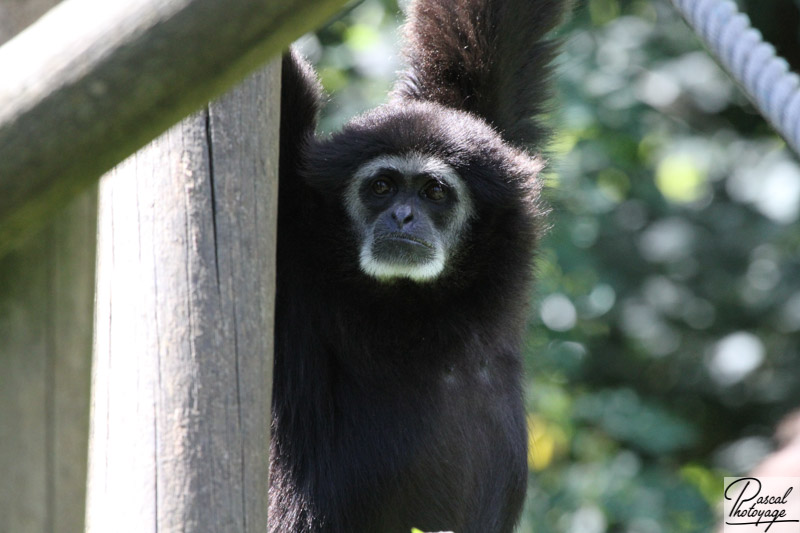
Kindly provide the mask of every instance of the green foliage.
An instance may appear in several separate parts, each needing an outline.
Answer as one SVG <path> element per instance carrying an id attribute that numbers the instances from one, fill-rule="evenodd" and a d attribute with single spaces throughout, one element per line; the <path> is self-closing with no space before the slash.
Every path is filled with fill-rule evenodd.
<path id="1" fill-rule="evenodd" d="M 564 31 L 565 51 L 561 58 L 558 97 L 547 196 L 553 208 L 550 231 L 537 262 L 538 283 L 526 352 L 528 371 L 531 481 L 521 532 L 698 532 L 712 529 L 724 475 L 745 472 L 769 450 L 772 427 L 786 413 L 800 405 L 800 165 L 705 52 L 665 0 L 588 0 Z M 322 127 L 329 131 L 353 114 L 382 102 L 400 65 L 397 53 L 399 15 L 392 1 L 367 0 L 303 44 L 319 65 L 332 96 Z M 789 13 L 797 14 L 795 0 L 775 0 Z M 794 49 L 783 47 L 790 58 L 798 55 L 796 31 Z M 786 22 L 774 18 L 759 23 L 780 25 Z"/>

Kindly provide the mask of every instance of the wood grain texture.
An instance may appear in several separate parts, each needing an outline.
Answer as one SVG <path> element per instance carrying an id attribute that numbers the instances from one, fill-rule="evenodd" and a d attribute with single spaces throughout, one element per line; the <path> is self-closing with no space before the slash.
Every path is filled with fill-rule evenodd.
<path id="1" fill-rule="evenodd" d="M 294 39 L 323 22 L 345 3 L 339 0 L 66 0 L 0 49 L 0 241 L 0 254 L 16 245 L 30 231 L 106 171 L 176 122 L 223 92 L 284 48 Z"/>
<path id="2" fill-rule="evenodd" d="M 78 533 L 83 531 L 89 412 L 89 390 L 92 335 L 97 201 L 95 188 L 75 199 L 21 247 L 0 259 L 0 480 L 0 531 L 19 533 Z M 53 5 L 55 0 L 10 1 L 0 0 L 0 44 Z"/>
<path id="3" fill-rule="evenodd" d="M 88 441 L 90 364 L 92 342 L 96 198 L 95 194 L 84 194 L 20 249 L 0 259 L 0 412 L 0 491 L 0 532 L 56 532 L 75 533 L 83 531 L 87 445 Z"/>
<path id="4" fill-rule="evenodd" d="M 279 107 L 279 63 L 273 63 L 203 111 L 189 117 L 110 172 L 101 182 L 98 248 L 98 275 L 87 525 L 90 532 L 218 532 L 222 531 L 263 532 L 267 528 L 268 456 L 270 415 Z"/>

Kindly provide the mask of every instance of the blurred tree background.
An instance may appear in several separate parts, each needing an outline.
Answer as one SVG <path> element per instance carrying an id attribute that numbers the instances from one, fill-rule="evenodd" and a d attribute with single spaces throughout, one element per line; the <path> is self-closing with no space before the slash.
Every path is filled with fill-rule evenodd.
<path id="1" fill-rule="evenodd" d="M 613 532 L 648 533 L 709 531 L 715 523 L 724 475 L 744 474 L 771 450 L 774 424 L 800 404 L 800 172 L 796 159 L 698 43 L 697 39 L 665 0 L 585 0 L 561 34 L 565 41 L 552 120 L 556 130 L 547 179 L 552 228 L 537 260 L 538 280 L 526 353 L 531 439 L 529 498 L 520 531 L 592 533 Z M 400 14 L 396 0 L 362 0 L 315 35 L 306 36 L 297 44 L 315 62 L 330 98 L 320 129 L 331 131 L 356 114 L 384 101 L 400 63 L 398 56 Z M 739 5 L 795 68 L 800 67 L 800 0 L 740 1 Z"/>

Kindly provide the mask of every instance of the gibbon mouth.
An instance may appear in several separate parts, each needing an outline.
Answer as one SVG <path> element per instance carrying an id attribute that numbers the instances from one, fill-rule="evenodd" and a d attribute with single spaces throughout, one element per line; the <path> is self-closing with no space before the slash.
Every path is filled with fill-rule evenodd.
<path id="1" fill-rule="evenodd" d="M 434 245 L 409 233 L 394 232 L 382 235 L 376 240 L 376 243 L 387 241 L 392 242 L 403 242 L 411 244 L 423 246 L 432 250 L 435 249 Z"/>
<path id="2" fill-rule="evenodd" d="M 436 257 L 436 249 L 434 245 L 418 237 L 406 233 L 394 232 L 380 235 L 373 243 L 371 247 L 371 253 L 374 260 L 388 264 L 410 266 L 417 266 L 428 263 Z"/>

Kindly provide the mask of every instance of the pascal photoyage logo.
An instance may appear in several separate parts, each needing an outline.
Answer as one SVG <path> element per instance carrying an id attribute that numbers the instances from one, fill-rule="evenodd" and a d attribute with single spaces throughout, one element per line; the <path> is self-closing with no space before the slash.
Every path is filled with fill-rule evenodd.
<path id="1" fill-rule="evenodd" d="M 725 477 L 724 482 L 724 500 L 723 504 L 724 516 L 724 533 L 745 533 L 754 532 L 785 533 L 800 533 L 800 478 L 796 477 Z"/>

